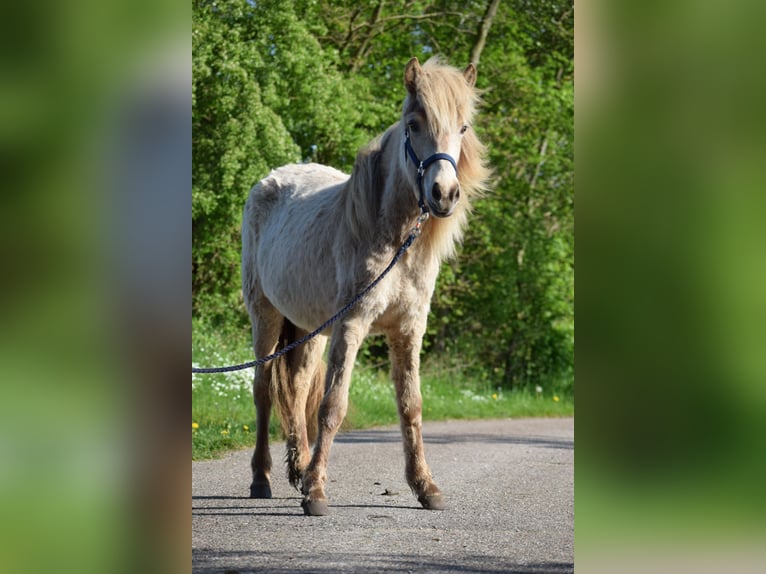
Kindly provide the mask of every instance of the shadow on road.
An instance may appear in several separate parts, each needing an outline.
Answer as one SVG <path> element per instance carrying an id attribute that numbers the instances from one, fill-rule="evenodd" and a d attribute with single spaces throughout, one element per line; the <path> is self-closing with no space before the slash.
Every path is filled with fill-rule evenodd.
<path id="1" fill-rule="evenodd" d="M 318 563 L 315 557 L 309 554 L 293 553 L 249 552 L 211 552 L 201 549 L 193 551 L 194 572 L 200 574 L 249 574 L 254 572 L 280 574 L 299 571 L 320 574 L 335 574 L 339 572 L 374 572 L 382 574 L 408 572 L 453 572 L 483 574 L 564 574 L 575 572 L 573 563 L 558 562 L 519 564 L 510 562 L 502 556 L 472 555 L 462 556 L 459 562 L 449 558 L 427 557 L 415 555 L 392 555 L 388 556 L 355 554 L 337 554 L 324 563 Z M 258 566 L 241 569 L 237 569 L 238 562 Z"/>
<path id="2" fill-rule="evenodd" d="M 574 449 L 574 444 L 573 440 L 536 436 L 512 436 L 496 434 L 463 434 L 428 436 L 428 431 L 424 430 L 423 437 L 426 444 L 451 444 L 482 443 L 536 446 L 545 448 L 568 449 Z M 368 430 L 356 432 L 347 432 L 336 435 L 335 443 L 360 444 L 391 443 L 401 442 L 401 436 L 397 430 L 389 430 Z"/>

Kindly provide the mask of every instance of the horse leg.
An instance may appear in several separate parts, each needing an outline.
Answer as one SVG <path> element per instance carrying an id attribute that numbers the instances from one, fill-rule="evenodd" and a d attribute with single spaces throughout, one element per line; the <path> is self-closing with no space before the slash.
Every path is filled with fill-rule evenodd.
<path id="1" fill-rule="evenodd" d="M 331 339 L 326 380 L 326 390 L 319 409 L 318 434 L 312 458 L 304 474 L 302 490 L 304 495 L 302 506 L 306 515 L 326 515 L 329 510 L 324 488 L 327 480 L 327 463 L 332 442 L 347 412 L 349 387 L 351 374 L 358 349 L 366 333 L 366 329 L 358 323 L 347 321 L 335 328 Z"/>
<path id="2" fill-rule="evenodd" d="M 405 471 L 407 482 L 423 507 L 432 510 L 441 510 L 445 508 L 444 498 L 434 481 L 425 458 L 422 436 L 422 396 L 420 390 L 419 367 L 419 357 L 421 345 L 421 337 L 410 334 L 395 334 L 388 337 L 392 367 L 392 377 L 395 385 L 405 457 Z"/>
<path id="3" fill-rule="evenodd" d="M 311 386 L 315 385 L 324 386 L 324 380 L 316 380 L 321 371 L 322 356 L 326 341 L 323 336 L 308 341 L 291 352 L 288 357 L 291 380 L 279 382 L 283 385 L 289 385 L 289 389 L 284 389 L 279 401 L 283 428 L 286 436 L 286 456 L 288 480 L 297 490 L 310 458 L 308 423 L 315 426 L 314 421 L 307 421 L 307 416 L 316 416 L 316 406 L 307 408 L 308 398 L 316 392 Z M 299 331 L 294 334 L 299 337 L 305 334 Z"/>
<path id="4" fill-rule="evenodd" d="M 250 493 L 250 498 L 271 498 L 270 477 L 272 462 L 269 447 L 269 427 L 272 402 L 270 385 L 272 369 L 270 362 L 255 368 L 253 391 L 256 410 L 256 446 L 251 460 L 252 478 Z M 284 319 L 270 304 L 263 304 L 258 307 L 257 314 L 251 313 L 253 328 L 253 346 L 256 357 L 263 357 L 273 353 L 277 345 L 281 327 Z"/>

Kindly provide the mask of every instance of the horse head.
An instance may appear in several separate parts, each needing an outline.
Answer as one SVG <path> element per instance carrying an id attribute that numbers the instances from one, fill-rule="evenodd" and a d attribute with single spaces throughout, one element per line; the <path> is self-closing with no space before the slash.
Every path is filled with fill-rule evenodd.
<path id="1" fill-rule="evenodd" d="M 402 120 L 406 163 L 421 209 L 426 209 L 436 217 L 448 217 L 453 214 L 461 198 L 461 185 L 459 175 L 459 165 L 464 136 L 469 131 L 477 96 L 474 88 L 476 77 L 476 67 L 470 63 L 461 74 L 457 72 L 448 73 L 434 58 L 421 67 L 417 58 L 412 58 L 405 67 L 404 82 L 408 94 L 404 104 Z"/>

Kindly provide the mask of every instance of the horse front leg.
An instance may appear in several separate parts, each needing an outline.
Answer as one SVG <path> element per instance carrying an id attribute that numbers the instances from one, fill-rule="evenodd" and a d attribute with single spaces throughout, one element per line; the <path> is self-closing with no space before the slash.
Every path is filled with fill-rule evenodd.
<path id="1" fill-rule="evenodd" d="M 326 378 L 326 390 L 319 409 L 318 426 L 318 433 L 312 458 L 304 474 L 302 484 L 303 499 L 302 506 L 305 514 L 315 516 L 326 515 L 329 511 L 327 497 L 324 490 L 327 478 L 327 464 L 333 440 L 347 412 L 348 396 L 351 374 L 359 347 L 366 334 L 366 329 L 358 323 L 347 321 L 334 329 L 330 345 Z"/>
<path id="2" fill-rule="evenodd" d="M 422 396 L 420 390 L 419 367 L 419 358 L 422 335 L 396 333 L 388 337 L 392 367 L 392 377 L 395 385 L 405 457 L 405 471 L 407 482 L 420 503 L 425 509 L 440 510 L 445 508 L 444 497 L 432 478 L 431 472 L 425 458 L 422 436 Z"/>

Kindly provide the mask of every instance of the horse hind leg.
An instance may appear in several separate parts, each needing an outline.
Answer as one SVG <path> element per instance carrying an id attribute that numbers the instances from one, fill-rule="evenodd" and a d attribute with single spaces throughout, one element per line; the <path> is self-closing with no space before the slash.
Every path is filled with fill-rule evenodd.
<path id="1" fill-rule="evenodd" d="M 309 443 L 316 433 L 316 413 L 324 388 L 322 356 L 326 341 L 325 337 L 320 336 L 307 342 L 293 350 L 284 357 L 275 360 L 274 373 L 274 397 L 286 439 L 286 451 L 287 477 L 292 486 L 300 490 L 303 474 L 310 460 L 310 452 Z M 305 334 L 285 319 L 279 347 L 283 347 Z"/>
<path id="2" fill-rule="evenodd" d="M 269 431 L 272 402 L 271 389 L 272 363 L 255 367 L 253 390 L 256 413 L 256 446 L 251 460 L 252 478 L 250 493 L 250 498 L 271 498 L 270 475 L 272 464 L 269 446 Z M 280 330 L 284 319 L 264 298 L 257 307 L 251 310 L 251 318 L 253 326 L 253 346 L 256 357 L 262 357 L 273 353 L 278 343 Z"/>
<path id="3" fill-rule="evenodd" d="M 403 336 L 401 337 L 389 337 L 389 345 L 392 364 L 392 377 L 395 385 L 405 457 L 405 473 L 408 484 L 423 507 L 432 510 L 443 510 L 446 506 L 443 495 L 433 479 L 425 457 L 422 435 L 422 396 L 420 390 L 419 367 L 420 337 Z"/>

